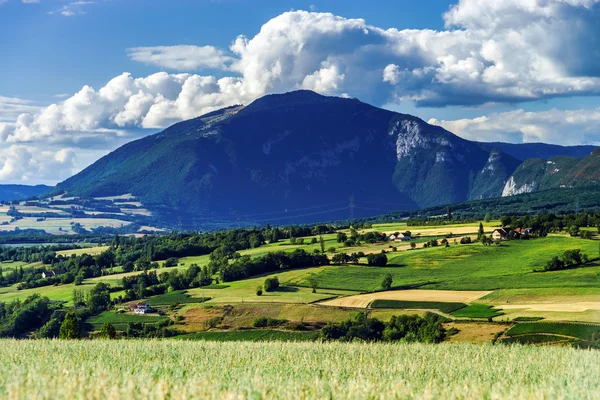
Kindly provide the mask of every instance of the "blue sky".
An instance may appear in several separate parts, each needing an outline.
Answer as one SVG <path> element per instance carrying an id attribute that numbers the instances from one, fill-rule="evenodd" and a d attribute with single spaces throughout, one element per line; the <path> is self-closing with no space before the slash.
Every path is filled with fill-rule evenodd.
<path id="1" fill-rule="evenodd" d="M 0 86 L 2 95 L 51 102 L 53 95 L 78 91 L 84 83 L 97 87 L 126 70 L 136 76 L 146 76 L 161 69 L 130 61 L 125 49 L 140 46 L 167 46 L 176 44 L 207 45 L 225 48 L 241 33 L 251 37 L 259 31 L 264 22 L 284 12 L 295 9 L 324 11 L 350 18 L 364 18 L 371 24 L 386 28 L 394 27 L 424 29 L 443 29 L 441 14 L 449 9 L 451 2 L 436 0 L 420 2 L 382 0 L 377 2 L 377 8 L 364 1 L 349 1 L 223 0 L 110 0 L 72 8 L 85 14 L 66 17 L 56 12 L 70 2 L 51 0 L 42 0 L 38 3 L 24 4 L 17 0 L 8 0 L 0 10 L 0 37 L 14 38 L 0 42 L 0 52 L 11 55 L 0 62 Z M 408 10 L 398 4 L 402 2 L 412 5 Z"/>
<path id="2" fill-rule="evenodd" d="M 309 1 L 273 0 L 104 0 L 82 1 L 44 0 L 0 0 L 0 102 L 0 182 L 54 183 L 68 177 L 125 142 L 155 132 L 175 122 L 233 104 L 249 102 L 265 94 L 304 88 L 330 95 L 351 96 L 388 109 L 415 115 L 468 139 L 485 141 L 544 142 L 563 144 L 600 144 L 600 29 L 600 0 L 465 0 L 391 1 L 335 0 Z"/>

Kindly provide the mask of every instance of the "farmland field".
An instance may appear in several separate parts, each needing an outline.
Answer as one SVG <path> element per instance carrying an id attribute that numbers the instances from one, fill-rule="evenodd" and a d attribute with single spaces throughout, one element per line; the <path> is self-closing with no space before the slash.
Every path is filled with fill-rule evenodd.
<path id="1" fill-rule="evenodd" d="M 429 301 L 424 301 L 420 302 L 414 301 L 390 300 L 374 300 L 369 306 L 374 309 L 381 308 L 404 309 L 421 309 L 438 310 L 445 313 L 451 313 L 466 307 L 468 306 L 463 303 L 437 302 Z"/>
<path id="2" fill-rule="evenodd" d="M 380 288 L 381 281 L 386 274 L 392 274 L 394 287 L 421 285 L 425 289 L 489 291 L 499 289 L 535 288 L 556 287 L 561 288 L 576 287 L 580 288 L 591 287 L 600 288 L 600 264 L 594 263 L 583 268 L 542 273 L 534 273 L 533 269 L 542 267 L 553 255 L 561 255 L 565 250 L 579 249 L 592 256 L 598 254 L 598 242 L 563 236 L 551 236 L 535 240 L 503 242 L 500 246 L 484 246 L 480 244 L 464 245 L 453 245 L 447 248 L 441 247 L 388 254 L 389 261 L 387 267 L 367 267 L 363 265 L 334 266 L 317 272 L 309 277 L 316 279 L 322 287 L 363 291 L 372 291 Z M 307 284 L 307 279 L 295 283 Z"/>
<path id="3" fill-rule="evenodd" d="M 367 308 L 372 301 L 379 300 L 394 300 L 413 301 L 418 302 L 422 301 L 437 302 L 458 302 L 467 303 L 480 298 L 491 292 L 463 291 L 427 290 L 395 290 L 393 291 L 386 291 L 339 298 L 321 303 L 323 305 L 347 307 Z"/>
<path id="4" fill-rule="evenodd" d="M 99 315 L 93 317 L 87 320 L 86 322 L 92 325 L 96 329 L 100 329 L 105 322 L 109 322 L 118 329 L 124 329 L 126 324 L 130 323 L 154 323 L 168 320 L 168 318 L 154 315 L 147 315 L 125 314 L 126 313 L 119 314 L 111 312 L 104 312 Z"/>
<path id="5" fill-rule="evenodd" d="M 415 344 L 274 343 L 134 340 L 128 341 L 33 341 L 3 340 L 0 344 L 0 398 L 70 399 L 75 398 L 120 398 L 137 399 L 160 398 L 180 399 L 195 398 L 344 398 L 353 399 L 376 398 L 558 398 L 593 399 L 600 391 L 600 352 L 568 348 L 476 345 L 466 344 L 431 345 Z"/>

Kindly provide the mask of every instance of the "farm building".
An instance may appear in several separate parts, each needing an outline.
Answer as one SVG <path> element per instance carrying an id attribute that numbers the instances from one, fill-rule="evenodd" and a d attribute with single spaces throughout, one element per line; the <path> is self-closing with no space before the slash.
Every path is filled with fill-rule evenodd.
<path id="1" fill-rule="evenodd" d="M 517 234 L 522 235 L 530 235 L 533 233 L 533 229 L 531 228 L 516 228 L 515 231 Z"/>
<path id="2" fill-rule="evenodd" d="M 143 303 L 138 303 L 134 304 L 129 307 L 130 310 L 134 311 L 135 314 L 145 314 L 150 312 L 151 308 L 148 303 L 142 302 Z"/>
<path id="3" fill-rule="evenodd" d="M 411 232 L 407 231 L 406 232 L 400 233 L 397 235 L 395 241 L 407 241 L 411 240 L 411 236 L 412 236 Z"/>
<path id="4" fill-rule="evenodd" d="M 497 240 L 504 240 L 508 239 L 509 233 L 506 229 L 502 228 L 497 228 L 499 229 L 495 229 L 492 233 L 492 239 Z"/>

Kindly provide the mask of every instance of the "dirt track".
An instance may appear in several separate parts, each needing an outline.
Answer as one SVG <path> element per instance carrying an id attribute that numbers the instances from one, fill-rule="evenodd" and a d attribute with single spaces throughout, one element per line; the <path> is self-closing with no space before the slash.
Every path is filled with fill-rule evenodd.
<path id="1" fill-rule="evenodd" d="M 389 300 L 420 301 L 447 302 L 458 302 L 469 303 L 482 297 L 490 293 L 489 291 L 455 291 L 433 290 L 398 290 L 365 294 L 334 299 L 320 303 L 321 305 L 330 306 L 358 308 L 366 308 L 374 300 L 382 299 Z"/>

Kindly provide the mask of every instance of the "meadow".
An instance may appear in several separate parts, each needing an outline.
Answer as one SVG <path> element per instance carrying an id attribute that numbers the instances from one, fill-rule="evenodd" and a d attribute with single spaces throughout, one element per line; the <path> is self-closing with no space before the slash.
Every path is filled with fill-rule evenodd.
<path id="1" fill-rule="evenodd" d="M 332 398 L 362 399 L 369 398 L 447 398 L 501 398 L 524 399 L 537 398 L 594 399 L 600 392 L 600 352 L 573 348 L 454 344 L 431 345 L 415 344 L 275 343 L 135 340 L 127 341 L 37 341 L 1 340 L 0 345 L 0 398 L 66 399 L 79 398 L 102 399 L 147 399 L 230 398 L 249 399 L 270 398 L 303 399 Z"/>
<path id="2" fill-rule="evenodd" d="M 542 266 L 555 255 L 561 255 L 565 250 L 580 249 L 592 258 L 598 256 L 598 242 L 563 236 L 553 235 L 548 237 L 533 240 L 504 242 L 498 246 L 484 246 L 479 243 L 467 245 L 453 244 L 449 247 L 436 247 L 388 254 L 389 261 L 387 267 L 371 267 L 348 265 L 334 266 L 318 271 L 303 280 L 297 280 L 293 283 L 307 285 L 309 279 L 316 279 L 321 287 L 361 291 L 371 291 L 379 289 L 384 276 L 389 273 L 393 278 L 393 286 L 398 288 L 417 287 L 424 289 L 467 290 L 486 290 L 555 287 L 591 287 L 600 288 L 600 264 L 594 263 L 583 268 L 534 274 L 533 270 Z"/>

